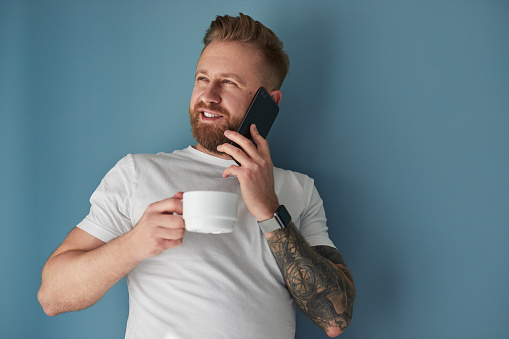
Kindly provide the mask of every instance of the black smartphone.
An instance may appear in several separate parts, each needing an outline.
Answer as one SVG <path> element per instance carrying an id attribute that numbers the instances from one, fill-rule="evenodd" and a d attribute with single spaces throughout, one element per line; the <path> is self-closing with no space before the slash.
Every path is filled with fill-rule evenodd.
<path id="1" fill-rule="evenodd" d="M 260 87 L 256 93 L 239 127 L 237 131 L 239 133 L 252 141 L 250 130 L 250 125 L 255 124 L 260 134 L 264 138 L 266 138 L 276 118 L 279 111 L 279 107 L 271 97 L 264 87 Z M 230 141 L 231 144 L 237 147 L 242 148 L 232 141 Z M 241 164 L 234 159 L 239 166 Z"/>

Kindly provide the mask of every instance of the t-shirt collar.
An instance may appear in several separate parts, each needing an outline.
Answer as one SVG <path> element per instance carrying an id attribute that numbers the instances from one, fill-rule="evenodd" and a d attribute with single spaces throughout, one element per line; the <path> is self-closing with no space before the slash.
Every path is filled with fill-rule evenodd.
<path id="1" fill-rule="evenodd" d="M 202 162 L 204 162 L 211 165 L 219 166 L 225 168 L 236 164 L 234 160 L 228 160 L 217 157 L 200 151 L 196 149 L 192 146 L 188 146 L 187 150 L 191 155 L 197 158 Z"/>

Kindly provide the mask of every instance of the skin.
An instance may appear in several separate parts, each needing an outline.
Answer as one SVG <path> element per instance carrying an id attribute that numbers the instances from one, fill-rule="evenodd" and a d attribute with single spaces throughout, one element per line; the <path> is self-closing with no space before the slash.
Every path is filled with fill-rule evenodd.
<path id="1" fill-rule="evenodd" d="M 235 158 L 242 166 L 229 166 L 223 173 L 223 177 L 234 176 L 239 180 L 243 199 L 250 212 L 260 221 L 270 219 L 280 204 L 274 190 L 273 165 L 267 141 L 259 135 L 255 126 L 250 126 L 254 143 L 228 128 L 240 122 L 258 88 L 263 85 L 277 104 L 281 101 L 281 91 L 273 89 L 266 75 L 268 71 L 255 48 L 233 42 L 213 41 L 203 52 L 197 64 L 196 79 L 190 105 L 190 118 L 206 130 L 220 130 L 223 135 L 216 148 L 206 147 L 199 142 L 194 146 L 197 150 L 225 159 Z M 158 255 L 165 250 L 182 244 L 185 226 L 182 216 L 182 191 L 170 198 L 151 204 L 132 230 L 107 244 L 78 228 L 73 230 L 47 261 L 42 273 L 42 281 L 38 296 L 41 305 L 46 313 L 51 316 L 64 312 L 79 310 L 93 305 L 117 282 L 145 259 Z M 348 326 L 351 318 L 354 295 L 353 281 L 350 274 L 337 250 L 326 246 L 310 247 L 292 224 L 286 228 L 265 234 L 270 248 L 280 268 L 294 301 L 307 316 L 326 331 L 329 336 L 337 336 Z M 224 141 L 233 140 L 240 149 Z M 204 113 L 213 114 L 208 118 Z"/>
<path id="2" fill-rule="evenodd" d="M 230 113 L 226 114 L 211 110 L 205 110 L 209 113 L 220 117 L 211 119 L 207 118 L 199 111 L 190 114 L 200 114 L 200 123 L 209 125 L 209 129 L 215 126 L 227 126 L 230 120 L 241 121 L 256 91 L 262 86 L 270 88 L 270 84 L 263 80 L 258 70 L 265 69 L 258 52 L 255 48 L 232 42 L 213 41 L 203 52 L 197 64 L 196 79 L 190 106 L 195 107 L 201 102 L 210 105 L 218 106 Z M 232 166 L 225 170 L 223 177 L 236 176 L 239 180 L 243 198 L 249 210 L 259 221 L 271 218 L 274 212 L 279 205 L 274 189 L 272 169 L 272 163 L 267 142 L 260 137 L 258 141 L 258 149 L 249 141 L 234 131 L 226 130 L 224 135 L 230 140 L 243 140 L 242 150 L 227 143 L 218 146 L 217 151 L 205 149 L 199 142 L 195 147 L 201 151 L 225 159 L 230 159 L 232 155 L 242 166 Z M 269 94 L 278 105 L 281 100 L 282 95 L 279 90 L 269 90 Z M 258 134 L 252 127 L 253 135 Z"/>
<path id="3" fill-rule="evenodd" d="M 311 247 L 292 223 L 286 228 L 266 233 L 265 237 L 282 273 L 290 293 L 296 304 L 306 316 L 319 326 L 331 337 L 338 336 L 347 328 L 351 321 L 355 296 L 355 290 L 352 277 L 338 250 L 332 247 L 324 246 Z M 251 178 L 266 175 L 265 179 L 257 181 L 256 189 L 267 194 L 267 209 L 273 212 L 267 217 L 257 220 L 262 221 L 271 218 L 279 203 L 268 208 L 270 198 L 277 201 L 277 197 L 271 197 L 273 186 L 273 182 L 269 178 L 273 178 L 273 167 L 267 143 L 252 125 L 251 134 L 258 148 L 254 147 L 253 143 L 239 134 L 231 131 L 226 132 L 227 137 L 234 141 L 242 147 L 243 151 L 229 144 L 225 144 L 219 147 L 220 150 L 235 157 L 243 166 L 232 166 L 225 170 L 223 176 L 234 175 L 244 175 L 249 179 L 243 178 L 249 183 Z M 246 166 L 245 171 L 241 168 Z"/>
<path id="4" fill-rule="evenodd" d="M 182 243 L 185 227 L 182 217 L 172 213 L 182 214 L 182 201 L 183 195 L 181 191 L 172 197 L 152 204 L 147 208 L 137 225 L 129 232 L 115 239 L 107 244 L 78 228 L 74 228 L 63 242 L 51 256 L 43 268 L 41 288 L 38 293 L 38 298 L 41 305 L 46 314 L 54 316 L 60 313 L 84 309 L 94 304 L 117 282 L 140 263 L 144 259 L 152 257 L 167 249 L 178 246 Z"/>
<path id="5" fill-rule="evenodd" d="M 310 247 L 300 233 L 292 223 L 289 227 L 264 234 L 282 273 L 293 299 L 302 312 L 325 331 L 331 337 L 337 336 L 344 331 L 351 321 L 355 291 L 351 275 L 337 249 L 325 246 Z M 256 90 L 265 83 L 256 70 L 262 68 L 260 59 L 249 57 L 257 53 L 251 48 L 235 43 L 213 42 L 204 52 L 199 62 L 196 83 L 190 105 L 196 105 L 200 100 L 212 104 L 223 105 L 233 118 L 242 118 Z M 227 143 L 217 146 L 218 153 L 205 149 L 198 144 L 196 149 L 227 159 L 231 156 L 239 162 L 241 166 L 232 165 L 224 171 L 223 177 L 236 176 L 239 180 L 244 201 L 252 214 L 260 221 L 271 219 L 279 204 L 274 188 L 273 167 L 268 142 L 261 137 L 253 124 L 251 134 L 256 145 L 233 130 L 225 130 L 225 137 L 241 146 L 241 149 Z M 281 91 L 271 91 L 271 95 L 278 105 L 281 99 Z M 221 123 L 223 118 L 204 122 L 209 124 Z M 234 80 L 224 74 L 235 74 Z"/>
<path id="6" fill-rule="evenodd" d="M 350 273 L 336 248 L 325 246 L 310 247 L 292 222 L 287 228 L 266 234 L 266 238 L 281 271 L 291 295 L 302 313 L 323 329 L 329 336 L 334 337 L 340 334 L 347 328 L 351 321 L 355 291 Z"/>

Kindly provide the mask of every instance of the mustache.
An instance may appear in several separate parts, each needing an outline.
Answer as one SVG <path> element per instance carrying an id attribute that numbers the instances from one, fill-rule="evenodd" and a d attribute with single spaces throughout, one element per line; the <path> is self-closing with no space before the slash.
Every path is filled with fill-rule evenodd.
<path id="1" fill-rule="evenodd" d="M 231 115 L 229 111 L 223 107 L 219 105 L 214 103 L 208 104 L 202 101 L 199 101 L 194 107 L 194 111 L 197 112 L 201 109 L 213 111 L 218 113 L 224 116 L 228 117 Z"/>

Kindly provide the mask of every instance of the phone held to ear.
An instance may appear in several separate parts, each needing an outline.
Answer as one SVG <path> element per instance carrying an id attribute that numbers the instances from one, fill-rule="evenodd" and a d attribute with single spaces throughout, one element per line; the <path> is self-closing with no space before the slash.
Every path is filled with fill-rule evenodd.
<path id="1" fill-rule="evenodd" d="M 250 125 L 255 124 L 260 134 L 263 138 L 266 138 L 276 118 L 279 111 L 279 107 L 264 88 L 260 87 L 256 93 L 237 131 L 239 133 L 252 141 L 250 130 Z M 232 141 L 229 143 L 240 148 L 240 146 Z M 240 166 L 239 162 L 234 159 L 236 163 Z"/>

